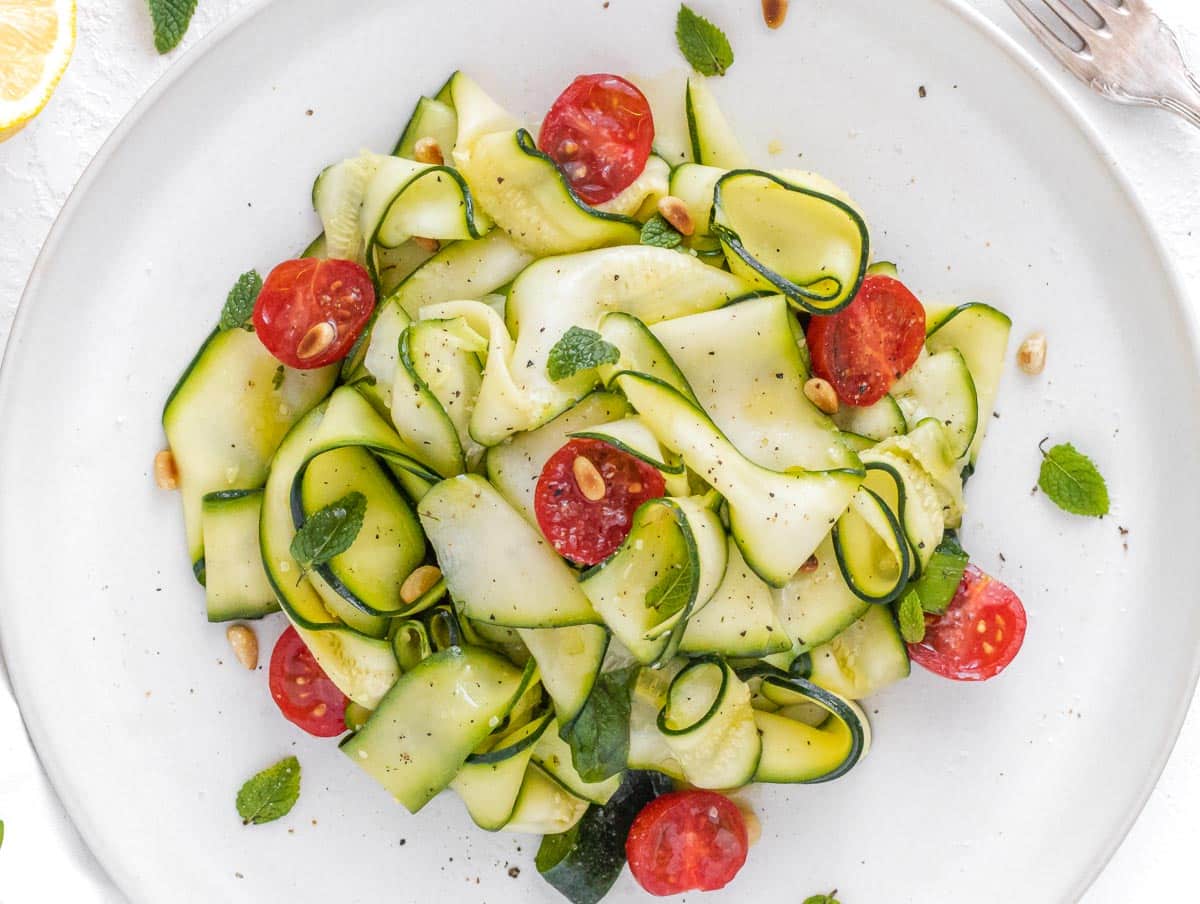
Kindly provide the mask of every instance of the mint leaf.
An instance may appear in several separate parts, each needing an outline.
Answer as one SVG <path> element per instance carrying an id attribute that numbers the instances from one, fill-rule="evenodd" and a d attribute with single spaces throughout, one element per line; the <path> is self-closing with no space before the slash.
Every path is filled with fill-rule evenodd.
<path id="1" fill-rule="evenodd" d="M 169 52 L 179 44 L 187 30 L 197 5 L 197 0 L 147 0 L 153 24 L 155 49 L 161 54 Z"/>
<path id="2" fill-rule="evenodd" d="M 1048 452 L 1043 448 L 1045 440 L 1038 447 L 1044 455 L 1037 484 L 1049 498 L 1064 511 L 1075 514 L 1089 516 L 1103 516 L 1109 512 L 1109 497 L 1105 481 L 1091 460 L 1068 443 L 1054 446 Z"/>
<path id="3" fill-rule="evenodd" d="M 924 639 L 925 629 L 924 612 L 921 599 L 917 591 L 911 589 L 896 603 L 900 632 L 903 639 L 906 643 L 919 643 Z"/>
<path id="4" fill-rule="evenodd" d="M 678 565 L 670 568 L 647 593 L 645 599 L 645 607 L 656 610 L 662 621 L 684 608 L 691 599 L 695 591 L 696 571 L 687 565 Z"/>
<path id="5" fill-rule="evenodd" d="M 285 369 L 282 364 L 277 367 L 272 379 L 272 387 L 277 391 L 282 387 L 285 376 Z"/>
<path id="6" fill-rule="evenodd" d="M 724 75 L 735 59 L 726 35 L 710 21 L 700 16 L 682 3 L 676 19 L 676 36 L 680 51 L 694 70 L 705 76 Z"/>
<path id="7" fill-rule="evenodd" d="M 244 825 L 266 823 L 280 818 L 290 812 L 298 798 L 300 787 L 300 764 L 295 756 L 290 756 L 254 775 L 244 784 L 237 794 L 236 806 Z"/>
<path id="8" fill-rule="evenodd" d="M 219 329 L 225 331 L 245 326 L 252 316 L 255 303 L 263 285 L 262 276 L 255 270 L 250 270 L 240 275 L 228 294 L 220 316 Z"/>
<path id="9" fill-rule="evenodd" d="M 835 890 L 827 895 L 821 894 L 811 896 L 804 901 L 803 904 L 839 904 L 835 897 L 837 891 Z"/>
<path id="10" fill-rule="evenodd" d="M 911 587 L 918 594 L 923 610 L 937 615 L 944 613 L 960 585 L 969 557 L 959 544 L 953 531 L 947 531 L 917 581 Z"/>
<path id="11" fill-rule="evenodd" d="M 560 737 L 570 746 L 574 768 L 586 782 L 600 782 L 625 770 L 629 751 L 630 687 L 639 668 L 634 666 L 599 674 L 583 708 L 575 719 L 560 729 Z"/>
<path id="12" fill-rule="evenodd" d="M 640 244 L 670 249 L 676 248 L 682 243 L 682 234 L 672 226 L 660 215 L 660 214 L 656 214 L 643 225 L 640 236 Z"/>
<path id="13" fill-rule="evenodd" d="M 291 555 L 302 567 L 302 576 L 314 567 L 322 565 L 348 549 L 353 543 L 362 527 L 366 509 L 366 498 L 362 493 L 354 491 L 318 511 L 306 520 L 293 538 L 290 548 Z"/>
<path id="14" fill-rule="evenodd" d="M 603 339 L 600 334 L 594 331 L 572 326 L 553 346 L 548 356 L 547 371 L 551 379 L 556 382 L 572 376 L 582 371 L 604 364 L 616 363 L 620 357 L 619 349 Z"/>

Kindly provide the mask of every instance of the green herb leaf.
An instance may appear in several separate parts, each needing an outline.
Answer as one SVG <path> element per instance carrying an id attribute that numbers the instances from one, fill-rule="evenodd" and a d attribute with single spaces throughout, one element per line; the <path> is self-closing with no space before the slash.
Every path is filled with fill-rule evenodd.
<path id="1" fill-rule="evenodd" d="M 821 894 L 811 896 L 804 901 L 803 904 L 839 904 L 835 897 L 836 890 L 827 895 Z"/>
<path id="2" fill-rule="evenodd" d="M 645 601 L 646 608 L 655 609 L 663 620 L 684 608 L 694 595 L 697 576 L 695 570 L 688 564 L 681 564 L 670 568 L 646 594 Z"/>
<path id="3" fill-rule="evenodd" d="M 1109 497 L 1105 481 L 1091 460 L 1068 443 L 1054 446 L 1048 452 L 1043 448 L 1046 439 L 1038 446 L 1043 455 L 1038 484 L 1042 491 L 1058 506 L 1069 513 L 1088 516 L 1103 516 L 1109 512 Z"/>
<path id="4" fill-rule="evenodd" d="M 289 756 L 255 775 L 245 783 L 239 791 L 236 800 L 237 810 L 243 821 L 243 825 L 267 823 L 280 818 L 288 813 L 297 801 L 300 789 L 300 764 L 295 756 Z"/>
<path id="5" fill-rule="evenodd" d="M 318 511 L 306 520 L 293 539 L 290 548 L 291 555 L 301 566 L 303 573 L 326 563 L 349 548 L 355 540 L 362 526 L 366 509 L 366 498 L 362 493 L 355 491 Z"/>
<path id="6" fill-rule="evenodd" d="M 228 295 L 220 316 L 219 329 L 225 331 L 245 326 L 252 316 L 255 303 L 263 285 L 262 276 L 255 270 L 250 270 L 240 275 Z"/>
<path id="7" fill-rule="evenodd" d="M 923 611 L 938 614 L 944 613 L 955 594 L 969 560 L 968 554 L 961 548 L 953 531 L 947 531 L 921 575 L 911 588 L 918 594 Z"/>
<path id="8" fill-rule="evenodd" d="M 670 249 L 678 248 L 682 241 L 682 234 L 672 226 L 660 214 L 656 214 L 643 225 L 640 236 L 640 244 Z"/>
<path id="9" fill-rule="evenodd" d="M 197 5 L 197 0 L 147 0 L 153 24 L 155 48 L 161 54 L 165 54 L 175 48 L 185 35 Z"/>
<path id="10" fill-rule="evenodd" d="M 922 607 L 921 599 L 917 591 L 910 589 L 897 603 L 897 614 L 901 636 L 906 643 L 919 643 L 924 639 L 925 633 L 924 611 Z"/>
<path id="11" fill-rule="evenodd" d="M 573 766 L 586 782 L 600 782 L 625 770 L 629 749 L 630 689 L 639 667 L 634 666 L 599 674 L 583 708 L 573 721 L 560 729 L 560 736 L 571 748 Z"/>
<path id="12" fill-rule="evenodd" d="M 277 391 L 282 387 L 285 376 L 285 369 L 282 364 L 277 367 L 272 379 L 272 387 Z"/>
<path id="13" fill-rule="evenodd" d="M 0 847 L 2 847 L 4 838 L 4 821 L 0 819 Z"/>
<path id="14" fill-rule="evenodd" d="M 556 382 L 572 376 L 582 371 L 604 364 L 616 363 L 621 355 L 617 348 L 603 339 L 600 334 L 594 331 L 572 326 L 553 346 L 548 356 L 547 371 L 551 379 Z"/>
<path id="15" fill-rule="evenodd" d="M 723 75 L 733 63 L 734 55 L 727 37 L 718 27 L 682 3 L 676 19 L 676 36 L 680 50 L 694 70 L 705 76 Z"/>

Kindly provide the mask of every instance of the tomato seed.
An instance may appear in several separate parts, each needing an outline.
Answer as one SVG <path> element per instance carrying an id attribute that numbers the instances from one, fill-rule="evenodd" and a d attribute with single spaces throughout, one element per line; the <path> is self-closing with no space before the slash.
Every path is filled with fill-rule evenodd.
<path id="1" fill-rule="evenodd" d="M 328 709 L 326 703 L 318 703 L 312 710 L 312 715 L 318 718 L 324 716 Z"/>
<path id="2" fill-rule="evenodd" d="M 320 321 L 308 330 L 298 345 L 296 354 L 301 360 L 314 358 L 322 354 L 332 346 L 337 337 L 337 327 L 329 321 Z"/>
<path id="3" fill-rule="evenodd" d="M 578 142 L 568 139 L 560 143 L 559 147 L 559 151 L 562 156 L 569 158 L 575 156 L 579 150 Z"/>
<path id="4" fill-rule="evenodd" d="M 985 620 L 981 619 L 977 623 L 976 627 L 977 633 L 982 634 L 986 633 L 987 627 Z"/>
<path id="5" fill-rule="evenodd" d="M 995 652 L 995 647 L 990 643 L 985 640 L 982 644 L 982 648 L 985 653 L 990 656 Z"/>

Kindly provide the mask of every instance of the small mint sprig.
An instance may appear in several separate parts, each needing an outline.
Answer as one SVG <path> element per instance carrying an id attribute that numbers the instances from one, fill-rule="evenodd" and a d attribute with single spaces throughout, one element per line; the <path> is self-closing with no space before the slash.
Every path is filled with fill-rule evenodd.
<path id="1" fill-rule="evenodd" d="M 1048 437 L 1040 442 L 1038 447 L 1043 457 L 1038 480 L 1038 485 L 1048 498 L 1063 510 L 1077 515 L 1100 517 L 1108 514 L 1111 505 L 1105 480 L 1091 460 L 1069 443 L 1056 445 L 1047 451 L 1045 447 Z"/>

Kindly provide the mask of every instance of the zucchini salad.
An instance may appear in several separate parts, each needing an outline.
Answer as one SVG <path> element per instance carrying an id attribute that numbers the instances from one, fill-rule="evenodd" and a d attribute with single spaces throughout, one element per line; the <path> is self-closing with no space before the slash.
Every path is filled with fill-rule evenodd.
<path id="1" fill-rule="evenodd" d="M 284 717 L 315 736 L 341 736 L 341 750 L 413 814 L 448 789 L 482 830 L 541 834 L 537 870 L 572 902 L 598 902 L 626 866 L 651 895 L 724 887 L 745 863 L 755 823 L 727 793 L 752 783 L 820 783 L 846 776 L 869 752 L 872 731 L 859 702 L 909 674 L 911 661 L 953 680 L 987 680 L 1011 663 L 1024 638 L 1025 613 L 1015 593 L 970 564 L 956 534 L 1000 379 L 1011 322 L 986 303 L 926 310 L 893 264 L 873 260 L 866 216 L 842 189 L 813 172 L 754 169 L 701 78 L 680 83 L 687 121 L 664 121 L 634 82 L 608 73 L 575 78 L 536 127 L 525 128 L 466 74 L 456 72 L 434 96 L 420 98 L 392 153 L 364 153 L 323 169 L 311 191 L 323 232 L 298 258 L 238 279 L 219 321 L 173 390 L 162 417 L 169 446 L 160 464 L 182 495 L 188 550 L 213 622 L 260 618 L 281 609 L 290 624 L 272 652 L 268 687 Z"/>

